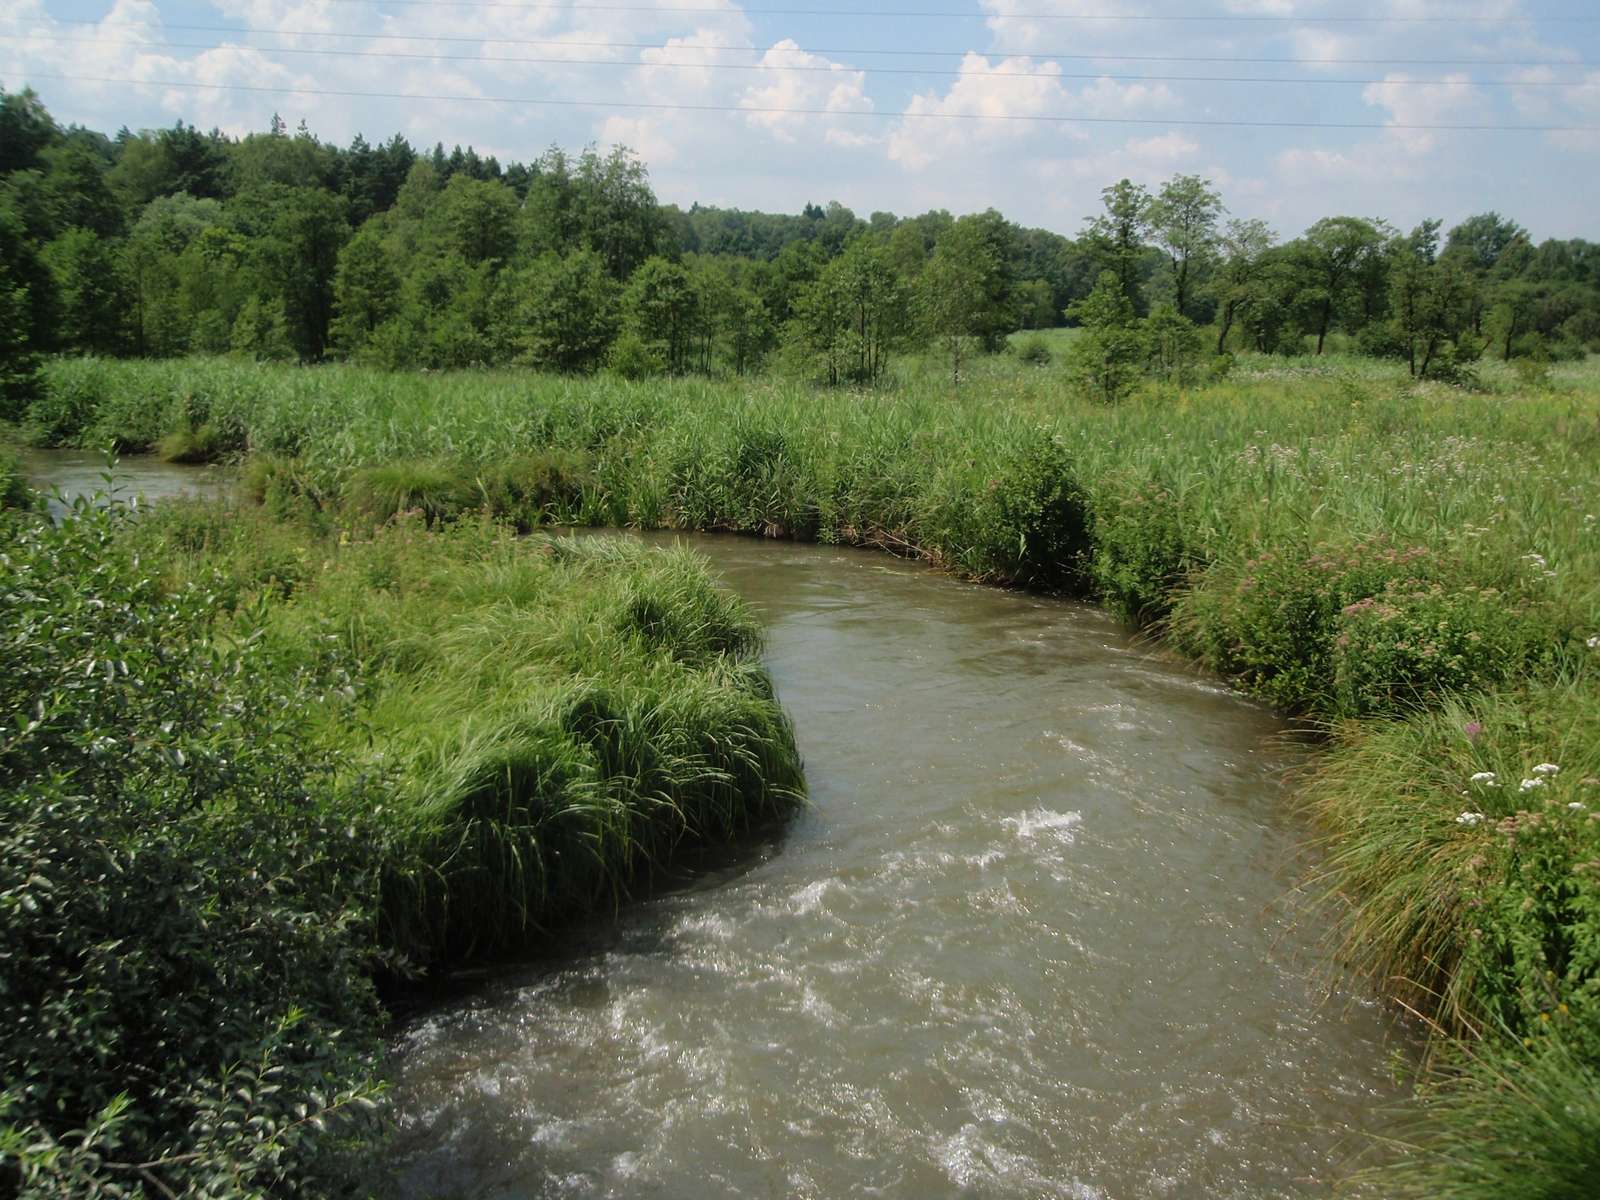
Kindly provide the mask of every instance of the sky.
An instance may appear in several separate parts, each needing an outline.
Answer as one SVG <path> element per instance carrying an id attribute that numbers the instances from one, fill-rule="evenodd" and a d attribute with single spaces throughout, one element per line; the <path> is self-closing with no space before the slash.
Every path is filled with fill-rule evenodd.
<path id="1" fill-rule="evenodd" d="M 835 199 L 859 213 L 998 210 L 1014 221 L 1073 235 L 1100 206 L 1100 190 L 1124 177 L 1153 188 L 1178 173 L 1211 179 L 1233 216 L 1265 219 L 1285 238 L 1330 214 L 1382 217 L 1399 228 L 1493 210 L 1520 221 L 1537 237 L 1600 237 L 1600 5 L 1582 0 L 874 0 L 857 12 L 843 0 L 82 0 L 7 0 L 0 14 L 0 87 L 33 86 L 58 120 L 111 132 L 187 123 L 237 134 L 265 130 L 274 112 L 337 144 L 402 134 L 418 147 L 471 145 L 504 161 L 535 159 L 547 146 L 626 145 L 643 157 L 660 200 L 790 212 Z"/>

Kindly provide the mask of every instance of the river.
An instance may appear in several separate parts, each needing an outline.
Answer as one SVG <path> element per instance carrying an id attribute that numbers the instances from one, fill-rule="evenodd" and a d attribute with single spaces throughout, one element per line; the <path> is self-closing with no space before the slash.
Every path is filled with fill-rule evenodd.
<path id="1" fill-rule="evenodd" d="M 767 623 L 768 661 L 806 759 L 811 806 L 782 832 L 710 863 L 682 885 L 570 933 L 532 961 L 504 967 L 408 1019 L 393 1042 L 396 1191 L 406 1197 L 1070 1197 L 1079 1200 L 1320 1195 L 1381 1130 L 1402 1089 L 1391 1080 L 1390 1058 L 1414 1050 L 1408 1034 L 1362 985 L 1343 979 L 1327 955 L 1325 921 L 1290 900 L 1309 830 L 1289 811 L 1286 777 L 1308 754 L 1271 713 L 1173 660 L 1090 607 L 960 583 L 878 553 L 723 537 L 686 538 Z M 210 475 L 124 461 L 124 476 L 153 498 L 194 488 Z M 79 478 L 49 469 L 53 459 L 32 459 L 36 473 L 64 486 Z"/>

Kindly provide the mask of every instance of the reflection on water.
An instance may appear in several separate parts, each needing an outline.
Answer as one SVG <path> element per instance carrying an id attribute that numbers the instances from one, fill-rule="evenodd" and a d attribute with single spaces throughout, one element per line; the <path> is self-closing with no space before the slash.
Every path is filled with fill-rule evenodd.
<path id="1" fill-rule="evenodd" d="M 118 457 L 110 465 L 104 452 L 68 450 L 28 451 L 24 457 L 24 472 L 32 486 L 47 490 L 50 513 L 58 518 L 74 498 L 103 493 L 125 501 L 139 498 L 151 502 L 183 496 L 218 498 L 226 495 L 237 473 L 232 468 L 164 463 L 154 456 Z"/>
<path id="2" fill-rule="evenodd" d="M 1320 1194 L 1394 1093 L 1383 1066 L 1404 1035 L 1377 1007 L 1333 986 L 1315 937 L 1282 902 L 1303 830 L 1284 816 L 1282 773 L 1301 758 L 1268 713 L 1133 644 L 1112 621 L 1085 607 L 959 584 L 875 554 L 725 538 L 694 541 L 769 623 L 769 661 L 805 755 L 813 805 L 781 838 L 691 889 L 656 898 L 412 1022 L 396 1043 L 399 1184 L 407 1196 L 1238 1197 Z"/>

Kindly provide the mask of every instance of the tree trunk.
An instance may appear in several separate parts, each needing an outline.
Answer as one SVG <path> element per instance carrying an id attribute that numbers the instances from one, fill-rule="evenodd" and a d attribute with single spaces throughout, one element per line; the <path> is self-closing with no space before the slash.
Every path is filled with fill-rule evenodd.
<path id="1" fill-rule="evenodd" d="M 1225 344 L 1234 321 L 1235 303 L 1230 301 L 1224 306 L 1222 322 L 1217 343 L 1216 355 L 1220 356 L 1225 353 Z"/>

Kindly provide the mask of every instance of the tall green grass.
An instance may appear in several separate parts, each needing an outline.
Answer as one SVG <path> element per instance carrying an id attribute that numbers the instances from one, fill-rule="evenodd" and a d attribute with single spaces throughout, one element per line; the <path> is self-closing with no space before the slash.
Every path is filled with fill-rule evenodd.
<path id="1" fill-rule="evenodd" d="M 208 424 L 232 433 L 269 510 L 304 513 L 360 537 L 397 511 L 442 525 L 474 509 L 510 516 L 514 507 L 485 484 L 516 462 L 571 463 L 532 471 L 542 499 L 513 520 L 723 530 L 868 545 L 923 558 L 972 579 L 1062 591 L 1104 603 L 1255 694 L 1336 733 L 1306 795 L 1328 838 L 1322 884 L 1342 901 L 1347 954 L 1452 1039 L 1482 1038 L 1477 1054 L 1495 1056 L 1559 1017 L 1586 1072 L 1600 1059 L 1592 864 L 1600 861 L 1586 780 L 1600 774 L 1585 747 L 1600 744 L 1600 521 L 1600 368 L 1569 363 L 1535 379 L 1486 364 L 1475 392 L 1413 382 L 1391 365 L 1333 355 L 1316 359 L 1240 359 L 1225 377 L 1188 392 L 1148 389 L 1113 408 L 1073 396 L 1057 369 L 1006 356 L 977 362 L 957 392 L 936 364 L 908 363 L 891 389 L 831 393 L 771 379 L 751 382 L 576 380 L 498 373 L 392 376 L 353 368 L 256 368 L 227 363 L 125 364 L 56 361 L 30 427 L 45 441 L 152 446 L 163 436 Z M 1483 1115 L 1518 1101 L 1482 1072 L 1465 1071 L 1437 1104 L 1436 1146 L 1468 1172 L 1515 1160 L 1516 1118 L 1495 1135 Z M 1500 791 L 1480 797 L 1470 776 L 1492 769 Z M 553 751 L 538 760 L 553 777 L 571 766 Z M 1589 1108 L 1571 1118 L 1600 1142 Z M 1554 776 L 1526 774 L 1545 761 L 1562 767 Z M 605 709 L 618 732 L 636 720 Z M 1526 1071 L 1557 1071 L 1540 1057 Z"/>
<path id="2" fill-rule="evenodd" d="M 505 526 L 469 519 L 435 531 L 415 508 L 358 537 L 314 537 L 255 511 L 174 502 L 154 512 L 134 533 L 143 557 L 177 587 L 220 570 L 219 603 L 256 621 L 265 607 L 267 635 L 292 658 L 329 644 L 361 668 L 359 718 L 329 721 L 320 742 L 352 777 L 379 776 L 388 781 L 394 849 L 384 867 L 382 938 L 388 949 L 421 964 L 506 952 L 570 915 L 613 904 L 683 845 L 722 842 L 791 811 L 804 789 L 792 733 L 758 661 L 760 631 L 739 600 L 716 586 L 698 558 L 609 539 L 520 540 Z"/>

